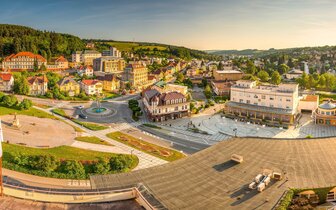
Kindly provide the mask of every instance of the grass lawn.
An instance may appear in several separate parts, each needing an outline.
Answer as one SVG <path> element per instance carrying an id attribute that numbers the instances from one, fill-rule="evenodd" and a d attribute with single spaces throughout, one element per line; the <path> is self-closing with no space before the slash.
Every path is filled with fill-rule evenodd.
<path id="1" fill-rule="evenodd" d="M 105 96 L 106 97 L 102 100 L 106 100 L 115 98 L 120 96 L 120 94 L 108 92 L 104 92 Z"/>
<path id="2" fill-rule="evenodd" d="M 26 155 L 52 155 L 59 159 L 66 160 L 90 161 L 95 161 L 100 159 L 98 158 L 102 158 L 107 159 L 116 154 L 103 152 L 94 151 L 82 149 L 77 148 L 68 146 L 62 146 L 51 148 L 34 148 L 23 146 L 13 144 L 3 143 L 2 142 L 3 152 L 3 156 L 4 160 L 10 161 L 12 160 L 8 160 L 8 154 L 13 153 L 20 153 Z"/>
<path id="3" fill-rule="evenodd" d="M 74 120 L 72 121 L 80 125 L 81 125 L 86 128 L 92 130 L 96 131 L 101 130 L 107 129 L 109 127 L 93 123 L 83 122 L 82 122 L 78 120 Z"/>
<path id="4" fill-rule="evenodd" d="M 11 108 L 0 106 L 0 115 L 7 115 L 16 113 L 18 115 L 25 115 L 37 117 L 41 118 L 45 118 L 58 119 L 58 118 L 49 114 L 45 112 L 32 107 L 28 110 L 19 110 Z"/>
<path id="5" fill-rule="evenodd" d="M 163 147 L 150 143 L 128 135 L 120 132 L 114 132 L 106 135 L 108 137 L 115 140 L 120 142 L 137 149 L 149 154 L 157 157 L 167 161 L 174 161 L 182 158 L 186 156 L 185 155 L 177 151 Z"/>
<path id="6" fill-rule="evenodd" d="M 105 141 L 97 137 L 93 136 L 84 136 L 82 137 L 77 137 L 75 138 L 76 140 L 85 142 L 89 143 L 98 144 L 110 146 L 114 146 L 108 142 Z"/>
<path id="7" fill-rule="evenodd" d="M 51 106 L 43 104 L 38 104 L 34 103 L 33 105 L 40 108 L 47 109 L 51 107 Z"/>
<path id="8" fill-rule="evenodd" d="M 68 116 L 65 112 L 64 110 L 57 108 L 53 109 L 52 108 L 52 112 L 59 115 L 64 117 L 68 117 Z"/>

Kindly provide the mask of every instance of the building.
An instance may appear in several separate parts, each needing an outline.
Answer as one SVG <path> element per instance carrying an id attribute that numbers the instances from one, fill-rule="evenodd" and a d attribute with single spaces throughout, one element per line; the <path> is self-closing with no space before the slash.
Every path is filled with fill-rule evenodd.
<path id="1" fill-rule="evenodd" d="M 86 50 L 82 51 L 76 51 L 76 52 L 72 54 L 72 62 L 75 63 L 83 63 L 85 65 L 93 65 L 93 60 L 102 56 L 103 55 L 99 52 L 94 50 Z"/>
<path id="2" fill-rule="evenodd" d="M 135 63 L 133 64 L 129 64 L 125 69 L 126 81 L 128 81 L 133 88 L 142 89 L 147 86 L 148 86 L 148 69 L 141 63 Z"/>
<path id="3" fill-rule="evenodd" d="M 2 63 L 2 69 L 5 70 L 19 71 L 24 70 L 34 70 L 34 63 L 38 63 L 37 64 L 38 69 L 43 65 L 47 66 L 47 60 L 43 57 L 40 55 L 29 52 L 18 52 L 20 53 L 10 55 L 10 56 L 5 57 Z"/>
<path id="4" fill-rule="evenodd" d="M 80 66 L 77 70 L 78 75 L 82 77 L 82 76 L 87 75 L 85 76 L 92 77 L 94 75 L 94 71 L 92 67 L 90 66 Z"/>
<path id="5" fill-rule="evenodd" d="M 110 48 L 109 50 L 105 50 L 102 52 L 102 56 L 110 56 L 120 58 L 122 57 L 121 53 L 118 49 L 114 47 L 110 47 Z"/>
<path id="6" fill-rule="evenodd" d="M 233 82 L 219 81 L 211 81 L 211 85 L 214 93 L 218 96 L 228 96 L 230 95 L 230 91 L 231 87 L 234 83 Z"/>
<path id="7" fill-rule="evenodd" d="M 298 113 L 298 105 L 299 101 L 298 92 L 298 84 L 281 84 L 277 86 L 256 86 L 256 81 L 249 81 L 239 80 L 236 84 L 231 87 L 230 97 L 231 101 L 226 103 L 225 114 L 230 117 L 237 118 L 242 118 L 250 121 L 254 121 L 259 123 L 263 123 L 280 126 L 281 125 L 293 125 Z"/>
<path id="8" fill-rule="evenodd" d="M 12 91 L 14 84 L 14 76 L 13 78 L 12 74 L 8 73 L 0 73 L 0 91 L 6 91 L 4 92 Z"/>
<path id="9" fill-rule="evenodd" d="M 106 75 L 98 77 L 97 79 L 103 83 L 103 90 L 110 91 L 115 91 L 120 89 L 120 81 L 115 74 L 106 74 Z"/>
<path id="10" fill-rule="evenodd" d="M 64 77 L 57 83 L 61 92 L 65 92 L 68 93 L 69 96 L 74 96 L 79 94 L 80 92 L 80 86 L 78 82 L 76 82 L 73 78 L 69 77 Z"/>
<path id="11" fill-rule="evenodd" d="M 48 64 L 47 67 L 48 70 L 65 70 L 69 68 L 69 63 L 67 59 L 62 56 L 61 56 L 57 58 L 51 63 L 53 64 Z"/>
<path id="12" fill-rule="evenodd" d="M 243 75 L 243 72 L 237 69 L 226 69 L 222 70 L 213 70 L 213 76 L 215 80 L 220 81 L 236 81 L 242 79 Z"/>
<path id="13" fill-rule="evenodd" d="M 302 75 L 303 73 L 304 72 L 298 69 L 294 69 L 290 70 L 287 74 L 285 74 L 286 79 L 293 79 L 300 78 Z"/>
<path id="14" fill-rule="evenodd" d="M 125 61 L 123 58 L 119 58 L 111 56 L 102 56 L 104 57 L 97 58 L 93 60 L 93 67 L 94 71 L 97 71 L 107 73 L 123 73 L 123 72 L 125 68 Z"/>
<path id="15" fill-rule="evenodd" d="M 186 86 L 179 85 L 167 83 L 164 81 L 160 81 L 156 83 L 150 88 L 153 89 L 154 89 L 160 92 L 160 93 L 177 92 L 184 94 L 182 95 L 187 95 L 188 91 L 188 87 Z"/>
<path id="16" fill-rule="evenodd" d="M 149 119 L 153 121 L 164 121 L 170 119 L 174 119 L 183 117 L 189 115 L 189 103 L 187 100 L 186 96 L 181 93 L 176 92 L 160 93 L 159 91 L 152 89 L 153 90 L 148 90 L 144 92 L 143 103 L 144 103 L 145 111 Z"/>
<path id="17" fill-rule="evenodd" d="M 336 124 L 336 102 L 331 100 L 327 100 L 329 101 L 324 101 L 323 103 L 319 105 L 316 111 L 313 116 L 316 124 L 331 125 L 335 126 Z"/>
<path id="18" fill-rule="evenodd" d="M 48 89 L 48 80 L 46 76 L 47 75 L 42 75 L 44 76 L 36 76 L 28 77 L 27 80 L 29 87 L 29 93 L 27 94 L 35 96 L 40 95 L 44 95 L 47 93 Z"/>
<path id="19" fill-rule="evenodd" d="M 88 95 L 94 95 L 101 94 L 103 89 L 103 83 L 97 80 L 82 80 L 81 85 L 81 89 Z"/>
<path id="20" fill-rule="evenodd" d="M 298 107 L 298 111 L 301 112 L 306 112 L 313 113 L 317 110 L 319 102 L 319 96 L 317 95 L 305 95 L 300 98 L 300 99 Z"/>

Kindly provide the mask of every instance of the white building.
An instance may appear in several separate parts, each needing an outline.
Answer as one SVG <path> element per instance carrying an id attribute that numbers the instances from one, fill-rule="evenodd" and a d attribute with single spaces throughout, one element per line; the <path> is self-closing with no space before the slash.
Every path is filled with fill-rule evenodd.
<path id="1" fill-rule="evenodd" d="M 105 50 L 102 52 L 102 56 L 111 56 L 119 58 L 122 57 L 121 54 L 121 53 L 118 49 L 114 47 L 110 47 L 110 48 L 109 50 Z"/>
<path id="2" fill-rule="evenodd" d="M 88 95 L 94 95 L 101 94 L 103 89 L 103 84 L 98 80 L 82 80 L 81 85 L 81 89 Z"/>

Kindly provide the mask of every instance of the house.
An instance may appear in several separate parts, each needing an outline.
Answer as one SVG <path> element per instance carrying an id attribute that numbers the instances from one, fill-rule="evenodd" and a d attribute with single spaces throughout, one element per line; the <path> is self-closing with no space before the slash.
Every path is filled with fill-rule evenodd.
<path id="1" fill-rule="evenodd" d="M 294 69 L 290 70 L 287 74 L 285 74 L 286 79 L 293 79 L 300 78 L 302 75 L 303 73 L 304 72 L 298 69 Z"/>
<path id="2" fill-rule="evenodd" d="M 13 78 L 12 74 L 8 73 L 0 73 L 0 91 L 9 92 L 7 91 L 12 91 L 14 84 L 14 76 Z"/>
<path id="3" fill-rule="evenodd" d="M 72 77 L 64 77 L 57 83 L 61 92 L 64 92 L 68 93 L 69 96 L 74 96 L 79 94 L 80 92 L 80 87 L 79 83 L 75 81 Z"/>
<path id="4" fill-rule="evenodd" d="M 78 75 L 81 77 L 83 77 L 85 75 L 89 77 L 92 77 L 94 75 L 94 71 L 92 67 L 90 66 L 80 66 L 77 70 Z"/>
<path id="5" fill-rule="evenodd" d="M 103 83 L 98 80 L 82 80 L 81 85 L 81 89 L 88 95 L 94 95 L 101 94 L 103 89 Z"/>
<path id="6" fill-rule="evenodd" d="M 164 121 L 170 119 L 174 119 L 183 117 L 188 116 L 190 112 L 189 103 L 187 100 L 186 96 L 181 93 L 175 92 L 160 93 L 160 92 L 154 89 L 144 91 L 143 101 L 146 113 L 149 119 L 153 121 Z"/>
<path id="7" fill-rule="evenodd" d="M 105 76 L 101 76 L 97 78 L 97 79 L 103 83 L 103 90 L 110 91 L 115 91 L 120 89 L 120 81 L 115 74 L 106 74 Z"/>
<path id="8" fill-rule="evenodd" d="M 34 70 L 35 63 L 39 69 L 42 65 L 47 66 L 47 61 L 43 56 L 29 52 L 20 52 L 16 54 L 12 54 L 4 59 L 2 63 L 2 69 L 5 70 L 17 71 L 26 70 Z"/>
<path id="9" fill-rule="evenodd" d="M 221 81 L 217 81 L 213 80 L 215 81 L 211 81 L 211 85 L 214 92 L 217 96 L 228 96 L 230 95 L 230 91 L 231 87 L 234 83 L 234 82 Z"/>
<path id="10" fill-rule="evenodd" d="M 50 70 L 65 70 L 69 68 L 69 63 L 67 59 L 62 56 L 59 57 L 55 59 L 54 59 L 52 63 L 47 65 L 47 69 Z"/>
<path id="11" fill-rule="evenodd" d="M 29 87 L 29 93 L 27 94 L 35 96 L 40 95 L 44 95 L 47 93 L 48 89 L 48 80 L 46 76 L 47 75 L 42 75 L 44 76 L 36 76 L 28 77 L 27 80 Z"/>
<path id="12" fill-rule="evenodd" d="M 245 119 L 251 121 L 267 123 L 271 125 L 278 126 L 284 124 L 288 126 L 294 124 L 295 120 L 298 115 L 298 105 L 299 101 L 298 90 L 298 84 L 281 84 L 277 86 L 273 85 L 263 85 L 257 86 L 255 81 L 238 80 L 235 85 L 231 86 L 230 97 L 230 101 L 226 103 L 225 114 L 229 117 Z"/>

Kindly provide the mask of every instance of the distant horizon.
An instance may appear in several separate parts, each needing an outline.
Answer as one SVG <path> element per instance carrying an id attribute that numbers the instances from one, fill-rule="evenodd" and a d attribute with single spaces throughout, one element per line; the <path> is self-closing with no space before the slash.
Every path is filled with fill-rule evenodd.
<path id="1" fill-rule="evenodd" d="M 127 41 L 162 43 L 201 50 L 222 49 L 267 49 L 271 48 L 280 49 L 304 46 L 315 46 L 336 45 L 336 3 L 332 0 L 288 0 L 280 1 L 254 0 L 211 0 L 207 1 L 197 0 L 174 0 L 170 1 L 148 0 L 126 0 L 122 1 L 110 0 L 63 0 L 48 2 L 37 0 L 26 1 L 20 0 L 14 2 L 6 2 L 2 3 L 3 11 L 0 15 L 1 22 L 19 25 L 25 25 L 33 28 L 76 35 L 84 39 L 105 39 Z"/>

